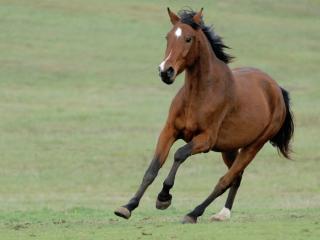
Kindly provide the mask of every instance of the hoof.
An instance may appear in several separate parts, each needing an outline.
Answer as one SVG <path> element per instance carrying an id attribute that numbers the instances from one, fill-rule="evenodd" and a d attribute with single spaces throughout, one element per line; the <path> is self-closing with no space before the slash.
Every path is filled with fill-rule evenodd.
<path id="1" fill-rule="evenodd" d="M 212 221 L 226 221 L 230 219 L 231 215 L 231 211 L 227 208 L 223 208 L 220 212 L 211 216 L 209 220 Z"/>
<path id="2" fill-rule="evenodd" d="M 197 219 L 188 215 L 184 216 L 184 217 L 181 222 L 183 224 L 193 224 L 197 223 Z"/>
<path id="3" fill-rule="evenodd" d="M 165 202 L 159 200 L 158 198 L 156 201 L 156 208 L 162 210 L 164 210 L 168 208 L 171 204 L 171 200 L 167 201 L 163 201 Z"/>
<path id="4" fill-rule="evenodd" d="M 130 218 L 131 214 L 131 213 L 128 209 L 124 207 L 122 207 L 118 208 L 118 209 L 114 211 L 115 215 L 116 215 L 123 218 L 128 219 Z"/>

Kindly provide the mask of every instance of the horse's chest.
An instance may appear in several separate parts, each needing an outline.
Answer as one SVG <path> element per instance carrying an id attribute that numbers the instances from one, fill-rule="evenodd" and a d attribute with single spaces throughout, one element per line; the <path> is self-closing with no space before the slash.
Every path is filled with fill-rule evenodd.
<path id="1" fill-rule="evenodd" d="M 189 116 L 188 118 L 182 117 L 184 118 L 179 118 L 177 122 L 178 129 L 180 132 L 180 134 L 181 138 L 187 141 L 189 141 L 196 135 L 199 130 L 199 123 L 197 119 Z"/>
<path id="2" fill-rule="evenodd" d="M 195 134 L 195 131 L 193 131 L 189 129 L 185 129 L 182 131 L 181 138 L 188 142 L 191 141 Z"/>

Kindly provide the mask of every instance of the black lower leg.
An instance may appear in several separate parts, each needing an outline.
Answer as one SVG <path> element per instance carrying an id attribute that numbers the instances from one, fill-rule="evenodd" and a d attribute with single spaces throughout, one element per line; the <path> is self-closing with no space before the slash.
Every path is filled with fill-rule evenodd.
<path id="1" fill-rule="evenodd" d="M 237 191 L 240 185 L 242 179 L 242 175 L 241 175 L 237 177 L 230 188 L 227 199 L 225 205 L 225 207 L 229 209 L 230 210 L 231 210 L 234 202 L 235 197 L 237 193 Z"/>
<path id="2" fill-rule="evenodd" d="M 172 195 L 169 193 L 171 188 L 173 187 L 174 183 L 175 176 L 178 169 L 180 165 L 180 163 L 176 161 L 175 160 L 170 171 L 166 179 L 163 184 L 163 187 L 161 191 L 158 195 L 158 200 L 162 202 L 166 202 L 171 200 L 172 199 Z"/>
<path id="3" fill-rule="evenodd" d="M 125 205 L 123 207 L 127 208 L 130 212 L 136 208 L 137 207 L 138 207 L 140 200 L 148 186 L 152 183 L 157 175 L 159 170 L 161 166 L 159 161 L 158 158 L 154 158 L 151 163 L 144 175 L 142 182 L 138 190 L 132 199 Z"/>
<path id="4" fill-rule="evenodd" d="M 173 185 L 167 185 L 164 181 L 163 186 L 163 187 L 161 191 L 158 195 L 158 197 L 157 197 L 159 201 L 164 202 L 170 201 L 172 199 L 172 195 L 169 192 Z"/>
<path id="5" fill-rule="evenodd" d="M 216 186 L 214 190 L 209 196 L 206 200 L 196 207 L 194 210 L 187 214 L 187 216 L 191 217 L 196 220 L 197 218 L 203 214 L 205 210 L 214 200 L 225 192 L 230 186 L 226 186 L 222 184 L 219 182 Z"/>
<path id="6" fill-rule="evenodd" d="M 174 157 L 174 162 L 170 171 L 168 175 L 163 184 L 163 187 L 161 191 L 158 195 L 158 201 L 163 202 L 171 201 L 172 197 L 173 196 L 169 193 L 174 184 L 176 174 L 181 164 L 185 159 L 191 155 L 192 149 L 192 145 L 193 144 L 189 143 L 177 150 Z"/>
<path id="7" fill-rule="evenodd" d="M 130 212 L 134 210 L 134 209 L 138 207 L 139 203 L 139 199 L 135 197 L 134 197 L 132 198 L 131 198 L 129 202 L 125 205 L 123 207 L 127 208 Z"/>

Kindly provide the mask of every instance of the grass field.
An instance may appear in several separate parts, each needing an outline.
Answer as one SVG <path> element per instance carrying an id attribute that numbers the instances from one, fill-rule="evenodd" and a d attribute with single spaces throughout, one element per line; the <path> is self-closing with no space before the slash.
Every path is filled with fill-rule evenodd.
<path id="1" fill-rule="evenodd" d="M 0 230 L 0 239 L 199 239 L 319 239 L 320 235 L 320 73 L 319 69 L 320 59 L 320 1 L 272 1 L 156 1 L 76 0 L 66 1 L 32 0 L 28 1 L 0 0 Z M 197 9 L 204 7 L 205 22 L 214 24 L 216 30 L 233 49 L 229 51 L 237 58 L 231 66 L 252 66 L 260 68 L 272 75 L 282 86 L 291 92 L 296 125 L 293 161 L 282 159 L 270 145 L 266 145 L 247 170 L 236 201 L 231 221 L 224 223 L 210 223 L 207 218 L 222 207 L 225 197 L 221 197 L 209 207 L 197 225 L 180 225 L 180 218 L 198 204 L 209 194 L 219 178 L 226 170 L 219 154 L 194 155 L 180 168 L 173 191 L 173 204 L 167 211 L 155 210 L 155 200 L 170 166 L 174 150 L 184 143 L 178 142 L 171 151 L 168 162 L 142 200 L 140 205 L 128 222 L 113 215 L 113 210 L 128 200 L 135 191 L 152 156 L 158 134 L 164 123 L 170 102 L 183 81 L 183 75 L 171 86 L 164 85 L 158 77 L 157 68 L 163 57 L 165 45 L 164 37 L 170 26 L 165 8 L 170 5 L 174 11 L 187 5 Z"/>

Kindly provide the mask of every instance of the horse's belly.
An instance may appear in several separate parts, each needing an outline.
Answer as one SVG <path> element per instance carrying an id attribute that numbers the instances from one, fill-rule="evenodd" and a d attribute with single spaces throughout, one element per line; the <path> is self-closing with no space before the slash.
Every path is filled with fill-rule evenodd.
<path id="1" fill-rule="evenodd" d="M 256 114 L 250 114 L 246 116 L 238 117 L 240 116 L 230 116 L 230 118 L 225 120 L 222 124 L 219 130 L 218 137 L 214 148 L 220 151 L 225 151 L 237 149 L 244 147 L 250 144 L 256 140 L 263 132 L 267 126 L 269 121 L 268 122 L 269 116 L 268 111 L 260 111 Z"/>
<path id="2" fill-rule="evenodd" d="M 258 138 L 261 132 L 261 129 L 257 129 L 256 131 L 248 132 L 248 130 L 244 129 L 239 131 L 239 129 L 233 131 L 224 131 L 222 128 L 219 134 L 218 138 L 215 145 L 214 145 L 213 149 L 217 151 L 228 151 L 237 149 L 242 148 L 251 144 L 254 140 Z"/>

